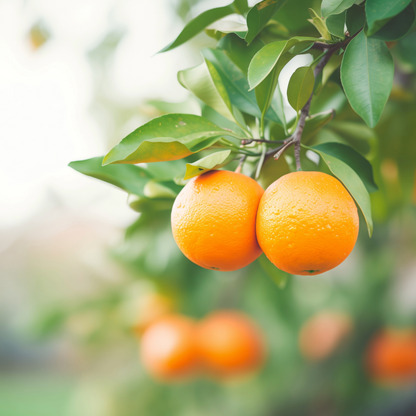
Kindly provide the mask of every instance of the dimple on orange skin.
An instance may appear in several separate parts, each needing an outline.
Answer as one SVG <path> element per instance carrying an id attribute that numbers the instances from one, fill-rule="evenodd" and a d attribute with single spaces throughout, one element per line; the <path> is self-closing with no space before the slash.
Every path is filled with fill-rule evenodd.
<path id="1" fill-rule="evenodd" d="M 226 378 L 240 376 L 251 373 L 260 368 L 264 361 L 266 353 L 264 341 L 261 333 L 253 321 L 240 312 L 224 310 L 215 312 L 199 323 L 197 331 L 197 340 L 198 348 L 201 364 L 206 371 L 212 375 L 222 378 Z"/>
<path id="2" fill-rule="evenodd" d="M 295 172 L 283 176 L 268 187 L 260 201 L 257 218 L 257 237 L 261 248 L 272 263 L 280 269 L 294 275 L 314 275 L 323 273 L 337 266 L 345 260 L 352 250 L 357 240 L 359 228 L 359 219 L 356 206 L 352 198 L 340 181 L 330 175 L 320 172 Z"/>
<path id="3" fill-rule="evenodd" d="M 141 339 L 140 355 L 143 365 L 152 376 L 160 380 L 168 380 L 166 381 L 180 380 L 194 374 L 197 370 L 199 361 L 195 337 L 196 325 L 192 319 L 179 315 L 169 315 L 160 319 L 148 327 L 144 332 Z"/>
<path id="4" fill-rule="evenodd" d="M 261 252 L 256 236 L 256 219 L 258 204 L 264 191 L 258 183 L 246 175 L 228 171 L 211 171 L 190 180 L 176 198 L 171 215 L 172 229 L 175 240 L 182 252 L 193 262 L 204 268 L 223 271 L 230 271 L 237 270 L 248 265 L 260 256 Z"/>

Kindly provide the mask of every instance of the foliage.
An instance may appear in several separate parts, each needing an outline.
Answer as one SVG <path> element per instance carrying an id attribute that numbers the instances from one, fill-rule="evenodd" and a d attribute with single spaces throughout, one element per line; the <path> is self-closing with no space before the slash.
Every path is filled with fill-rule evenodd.
<path id="1" fill-rule="evenodd" d="M 204 103 L 202 110 L 205 117 L 183 114 L 165 114 L 148 122 L 126 137 L 104 157 L 102 167 L 98 166 L 98 158 L 85 161 L 72 162 L 71 166 L 83 173 L 108 182 L 138 197 L 130 206 L 139 211 L 149 209 L 154 198 L 155 209 L 170 208 L 170 204 L 160 205 L 160 198 L 174 198 L 187 179 L 212 169 L 231 168 L 233 159 L 248 158 L 247 166 L 254 166 L 249 173 L 259 178 L 265 160 L 276 154 L 276 158 L 291 145 L 295 145 L 296 168 L 300 169 L 299 145 L 305 128 L 304 140 L 318 145 L 309 148 L 320 156 L 331 172 L 343 182 L 361 209 L 371 236 L 372 224 L 369 192 L 376 190 L 370 163 L 351 142 L 319 144 L 320 130 L 325 127 L 331 128 L 330 118 L 318 123 L 322 115 L 310 113 L 317 101 L 333 111 L 331 97 L 327 96 L 338 74 L 344 92 L 353 110 L 372 128 L 378 123 L 392 88 L 394 64 L 391 54 L 379 33 L 390 24 L 392 34 L 397 26 L 403 27 L 401 20 L 392 23 L 403 11 L 409 2 L 402 2 L 393 7 L 391 2 L 367 2 L 363 5 L 353 1 L 324 0 L 321 5 L 322 15 L 310 8 L 311 22 L 322 36 L 292 36 L 288 30 L 285 39 L 281 41 L 282 33 L 264 32 L 274 22 L 279 25 L 279 12 L 286 2 L 264 0 L 249 9 L 244 1 L 207 11 L 189 22 L 176 40 L 160 52 L 165 52 L 179 46 L 209 26 L 219 41 L 216 49 L 204 49 L 202 65 L 178 72 L 178 81 Z M 287 94 L 288 102 L 298 115 L 287 123 L 278 81 L 280 73 L 293 57 L 304 53 L 313 54 L 312 64 L 295 69 L 290 79 Z M 236 12 L 246 19 L 246 24 L 237 26 L 211 25 L 227 15 Z M 152 172 L 155 161 L 164 166 L 162 178 Z M 184 159 L 181 169 L 172 169 L 169 162 Z M 190 156 L 202 152 L 198 161 L 188 161 Z M 144 164 L 149 164 L 128 168 L 117 164 Z M 344 23 L 356 33 L 343 32 Z M 344 124 L 343 130 L 348 130 L 350 124 Z M 327 63 L 330 72 L 324 70 Z M 405 37 L 401 43 L 407 45 Z M 283 144 L 275 146 L 280 140 Z"/>
<path id="2" fill-rule="evenodd" d="M 389 291 L 401 258 L 399 251 L 414 250 L 414 194 L 416 141 L 411 137 L 416 128 L 416 108 L 415 89 L 416 55 L 414 2 L 371 1 L 323 0 L 262 1 L 250 9 L 245 2 L 236 0 L 232 4 L 206 12 L 189 22 L 179 36 L 161 52 L 171 51 L 204 30 L 217 41 L 216 47 L 204 49 L 200 65 L 179 72 L 178 80 L 201 104 L 201 116 L 174 113 L 171 108 L 161 108 L 160 117 L 147 122 L 125 138 L 104 157 L 90 159 L 71 163 L 71 167 L 85 174 L 117 186 L 131 195 L 130 206 L 142 214 L 127 231 L 125 243 L 112 254 L 125 265 L 136 279 L 152 282 L 159 289 L 179 298 L 180 311 L 198 318 L 216 307 L 238 307 L 251 313 L 266 329 L 271 354 L 267 367 L 258 377 L 239 386 L 222 388 L 206 380 L 167 389 L 143 376 L 131 375 L 129 389 L 118 389 L 114 395 L 121 415 L 151 413 L 155 415 L 192 413 L 196 407 L 201 415 L 216 414 L 219 405 L 229 415 L 318 414 L 323 407 L 339 415 L 361 414 L 362 410 L 381 398 L 386 400 L 393 395 L 373 386 L 365 374 L 360 358 L 371 333 L 385 323 L 410 323 L 415 315 L 395 313 Z M 375 222 L 374 236 L 370 244 L 366 235 L 359 233 L 360 266 L 339 272 L 342 278 L 324 301 L 317 294 L 327 282 L 313 277 L 310 284 L 279 271 L 263 256 L 239 273 L 231 272 L 225 276 L 195 266 L 180 253 L 171 237 L 169 215 L 174 199 L 189 178 L 213 169 L 234 169 L 244 159 L 242 170 L 265 186 L 297 167 L 297 159 L 303 170 L 320 170 L 338 177 L 348 189 L 359 207 L 370 236 Z M 296 350 L 296 335 L 303 321 L 324 304 L 350 312 L 356 323 L 355 335 L 336 356 L 319 366 L 307 366 Z M 294 56 L 309 56 L 310 63 L 293 71 L 287 92 L 281 90 L 278 76 Z M 222 24 L 222 17 L 238 12 L 245 21 L 237 25 Z M 299 157 L 293 152 L 302 116 L 304 120 Z M 399 237 L 390 229 L 393 220 L 403 236 Z M 276 162 L 273 156 L 285 148 Z M 203 401 L 203 407 L 197 405 L 195 397 Z M 288 103 L 294 111 L 287 111 Z"/>

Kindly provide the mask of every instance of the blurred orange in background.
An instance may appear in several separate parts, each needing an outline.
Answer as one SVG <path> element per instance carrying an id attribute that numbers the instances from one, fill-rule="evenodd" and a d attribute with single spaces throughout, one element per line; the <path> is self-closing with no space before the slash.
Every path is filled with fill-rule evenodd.
<path id="1" fill-rule="evenodd" d="M 343 312 L 327 310 L 315 314 L 304 323 L 299 334 L 299 347 L 302 354 L 306 359 L 313 361 L 323 360 L 332 354 L 352 331 L 353 324 L 350 316 Z"/>
<path id="2" fill-rule="evenodd" d="M 203 366 L 210 374 L 222 378 L 241 376 L 254 372 L 260 368 L 264 361 L 266 356 L 266 352 L 265 343 L 261 331 L 253 321 L 247 316 L 240 312 L 223 310 L 225 311 L 217 311 L 208 316 L 199 324 L 197 337 L 199 352 Z"/>
<path id="3" fill-rule="evenodd" d="M 195 324 L 193 320 L 187 317 L 180 315 L 170 315 L 162 318 L 155 322 L 146 329 L 141 339 L 140 355 L 142 363 L 151 375 L 158 379 L 172 381 L 184 378 L 193 374 L 196 370 L 198 361 L 197 350 L 195 339 Z"/>
<path id="4" fill-rule="evenodd" d="M 403 329 L 389 328 L 380 332 L 373 337 L 367 349 L 365 358 L 368 371 L 370 375 L 376 382 L 389 385 L 396 385 L 410 382 L 416 380 L 416 330 L 412 329 Z"/>

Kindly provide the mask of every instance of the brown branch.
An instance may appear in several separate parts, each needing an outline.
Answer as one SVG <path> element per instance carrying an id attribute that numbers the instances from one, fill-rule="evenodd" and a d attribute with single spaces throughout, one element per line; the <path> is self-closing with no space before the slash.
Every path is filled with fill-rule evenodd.
<path id="1" fill-rule="evenodd" d="M 274 159 L 277 160 L 278 160 L 283 152 L 289 147 L 294 144 L 294 141 L 292 137 L 290 138 L 289 138 L 287 142 L 282 146 L 278 149 L 275 149 L 279 151 L 274 155 Z"/>
<path id="2" fill-rule="evenodd" d="M 313 91 L 307 102 L 302 109 L 299 118 L 295 131 L 292 136 L 285 140 L 276 141 L 264 139 L 246 139 L 241 141 L 242 146 L 253 142 L 264 143 L 282 143 L 282 145 L 276 148 L 266 151 L 264 158 L 264 164 L 273 154 L 276 161 L 286 149 L 292 145 L 294 145 L 294 151 L 297 171 L 301 170 L 300 154 L 301 148 L 301 139 L 305 125 L 306 119 L 309 115 L 310 107 L 313 96 Z M 316 78 L 323 69 L 333 55 L 338 49 L 346 47 L 352 39 L 353 39 L 364 29 L 362 28 L 351 37 L 350 38 L 348 32 L 346 33 L 347 37 L 344 41 L 334 44 L 329 45 L 321 42 L 316 42 L 313 44 L 311 49 L 325 51 L 325 54 L 316 66 L 314 70 L 314 77 Z"/>
<path id="3" fill-rule="evenodd" d="M 293 135 L 294 151 L 296 163 L 296 167 L 297 171 L 301 170 L 300 154 L 301 146 L 301 139 L 302 135 L 305 125 L 306 119 L 309 115 L 310 107 L 314 92 L 312 92 L 307 102 L 302 109 L 297 126 Z M 314 77 L 316 78 L 323 69 L 330 59 L 334 52 L 338 49 L 338 44 L 337 47 L 333 47 L 329 49 L 316 66 L 314 70 Z"/>
<path id="4" fill-rule="evenodd" d="M 243 145 L 247 145 L 253 143 L 251 142 L 264 143 L 282 143 L 286 140 L 276 140 L 278 141 L 263 139 L 256 139 L 252 138 L 254 139 L 245 139 L 241 140 L 241 144 Z"/>
<path id="5" fill-rule="evenodd" d="M 297 171 L 301 170 L 300 154 L 301 148 L 301 139 L 302 135 L 305 125 L 306 119 L 309 115 L 309 113 L 312 97 L 313 99 L 313 91 L 304 107 L 302 108 L 298 123 L 294 133 L 291 137 L 293 141 L 294 145 L 294 151 L 296 163 L 296 167 Z M 362 30 L 361 29 L 351 37 L 348 38 L 344 41 L 336 44 L 330 45 L 326 48 L 325 47 L 326 52 L 325 54 L 316 66 L 314 70 L 314 77 L 316 78 L 323 69 L 330 59 L 333 54 L 340 48 L 345 48 L 351 40 L 357 36 Z M 275 156 L 276 157 L 280 156 L 280 154 Z M 318 43 L 313 44 L 317 45 Z"/>
<path id="6" fill-rule="evenodd" d="M 331 45 L 324 43 L 316 42 L 311 46 L 311 50 L 312 49 L 323 51 L 327 50 Z"/>

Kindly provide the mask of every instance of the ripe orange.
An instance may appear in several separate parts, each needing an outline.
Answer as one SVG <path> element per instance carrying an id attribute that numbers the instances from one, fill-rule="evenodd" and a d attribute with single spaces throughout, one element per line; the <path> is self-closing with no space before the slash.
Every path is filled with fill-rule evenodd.
<path id="1" fill-rule="evenodd" d="M 220 377 L 227 377 L 247 374 L 252 372 L 260 367 L 264 360 L 265 356 L 265 345 L 260 331 L 252 321 L 242 313 L 233 311 L 217 311 L 206 318 L 198 325 L 197 334 L 197 340 L 201 365 L 210 373 Z"/>
<path id="2" fill-rule="evenodd" d="M 314 275 L 322 273 L 331 269 L 343 262 L 353 249 L 358 235 L 359 221 L 357 210 L 354 201 L 346 189 L 336 178 L 321 172 L 295 172 L 283 176 L 267 188 L 259 204 L 257 219 L 257 237 L 261 248 L 272 263 L 280 269 L 292 274 L 301 275 Z"/>
<path id="3" fill-rule="evenodd" d="M 173 236 L 181 251 L 193 262 L 204 268 L 225 271 L 233 271 L 246 266 L 255 260 L 261 253 L 256 237 L 256 215 L 259 202 L 264 191 L 256 181 L 242 174 L 228 171 L 210 171 L 190 180 L 177 197 L 174 203 L 171 216 Z"/>
<path id="4" fill-rule="evenodd" d="M 327 310 L 320 312 L 311 317 L 302 327 L 299 336 L 299 347 L 301 352 L 304 357 L 312 361 L 318 361 L 326 358 L 331 355 L 350 332 L 352 328 L 352 322 L 350 317 L 345 313 Z"/>
<path id="5" fill-rule="evenodd" d="M 371 342 L 367 350 L 366 357 L 366 362 L 369 373 L 376 381 L 391 383 L 401 383 L 410 381 L 416 377 L 416 331 L 412 330 L 399 330 L 389 329 L 378 334 Z"/>
<path id="6" fill-rule="evenodd" d="M 166 380 L 176 380 L 191 375 L 196 371 L 198 363 L 197 348 L 195 340 L 195 325 L 194 321 L 186 317 L 179 315 L 170 315 L 162 318 L 148 327 L 143 334 L 141 341 L 141 347 L 140 351 L 141 361 L 150 374 L 159 379 Z"/>

